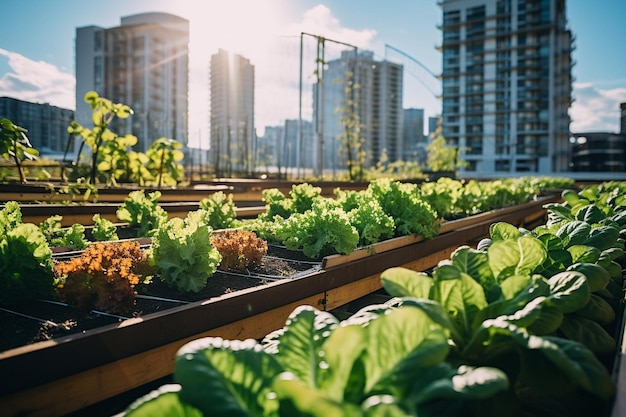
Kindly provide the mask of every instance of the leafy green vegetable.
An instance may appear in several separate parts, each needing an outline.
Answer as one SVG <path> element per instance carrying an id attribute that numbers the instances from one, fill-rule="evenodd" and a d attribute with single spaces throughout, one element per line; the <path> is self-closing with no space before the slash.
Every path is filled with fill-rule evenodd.
<path id="1" fill-rule="evenodd" d="M 143 190 L 131 191 L 116 212 L 118 219 L 123 222 L 127 222 L 130 226 L 136 228 L 136 237 L 151 237 L 168 218 L 167 212 L 162 207 L 158 205 L 158 201 L 161 196 L 161 191 L 150 192 L 147 197 Z"/>
<path id="2" fill-rule="evenodd" d="M 0 224 L 0 229 L 5 230 L 0 237 L 0 301 L 5 305 L 13 305 L 23 301 L 42 298 L 47 299 L 54 297 L 54 277 L 52 267 L 52 253 L 44 236 L 36 225 L 29 223 L 11 224 Z M 2 209 L 0 219 L 10 217 L 15 219 L 15 215 L 7 215 Z"/>
<path id="3" fill-rule="evenodd" d="M 376 200 L 370 200 L 349 211 L 348 214 L 350 224 L 354 226 L 358 233 L 359 237 L 359 244 L 363 246 L 376 243 L 383 240 L 393 237 L 394 233 L 394 222 L 393 218 L 386 214 Z"/>
<path id="4" fill-rule="evenodd" d="M 160 279 L 166 283 L 177 288 L 182 291 L 197 292 L 204 288 L 209 277 L 216 271 L 221 259 L 219 251 L 211 244 L 210 237 L 211 230 L 204 224 L 194 221 L 189 221 L 178 218 L 173 218 L 164 223 L 156 232 L 152 239 L 152 245 L 150 250 L 151 260 L 158 270 Z"/>
<path id="5" fill-rule="evenodd" d="M 97 241 L 114 241 L 119 240 L 117 233 L 117 227 L 109 220 L 100 216 L 97 212 L 92 218 L 94 223 L 92 231 L 93 238 Z"/>
<path id="6" fill-rule="evenodd" d="M 435 211 L 429 204 L 420 194 L 417 185 L 410 183 L 403 183 L 387 178 L 374 180 L 370 183 L 366 192 L 372 198 L 378 201 L 384 212 L 394 220 L 395 229 L 394 236 L 403 236 L 413 234 L 417 234 L 421 235 L 426 239 L 431 239 L 439 234 L 440 221 Z"/>
<path id="7" fill-rule="evenodd" d="M 61 225 L 62 216 L 58 215 L 53 215 L 44 220 L 39 226 L 40 230 L 44 235 L 48 243 L 52 247 L 64 247 L 75 251 L 85 249 L 88 244 L 84 233 L 85 229 L 83 225 L 79 224 L 74 224 L 67 228 L 63 228 Z"/>
<path id="8" fill-rule="evenodd" d="M 310 258 L 316 258 L 334 253 L 349 254 L 353 252 L 357 246 L 359 239 L 358 231 L 351 223 L 348 214 L 333 203 L 326 200 L 321 199 L 315 201 L 311 209 L 303 213 L 294 213 L 288 219 L 276 221 L 274 233 L 277 239 L 285 245 L 289 250 L 296 250 L 302 248 L 304 254 Z"/>
<path id="9" fill-rule="evenodd" d="M 219 229 L 225 229 L 234 227 L 237 223 L 237 217 L 232 194 L 227 194 L 221 191 L 213 193 L 208 197 L 202 199 L 199 204 L 199 209 L 202 214 L 203 220 L 206 224 L 214 230 Z"/>

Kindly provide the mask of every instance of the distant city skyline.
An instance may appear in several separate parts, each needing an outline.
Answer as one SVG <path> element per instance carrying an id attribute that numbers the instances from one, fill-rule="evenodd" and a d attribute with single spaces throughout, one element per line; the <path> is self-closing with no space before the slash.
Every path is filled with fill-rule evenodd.
<path id="1" fill-rule="evenodd" d="M 442 21 L 441 9 L 434 0 L 391 0 L 387 2 L 372 0 L 332 0 L 322 3 L 312 0 L 269 0 L 262 2 L 247 0 L 197 2 L 193 0 L 170 2 L 163 0 L 108 1 L 104 3 L 73 0 L 56 1 L 34 0 L 4 0 L 3 11 L 8 17 L 0 28 L 0 95 L 35 102 L 45 102 L 64 108 L 75 109 L 74 41 L 76 28 L 92 24 L 106 28 L 119 25 L 122 16 L 151 11 L 171 13 L 190 20 L 190 145 L 206 147 L 208 143 L 209 57 L 221 47 L 248 58 L 257 69 L 255 114 L 257 133 L 261 135 L 265 126 L 276 125 L 298 117 L 298 58 L 301 33 L 308 33 L 343 42 L 374 52 L 376 59 L 404 60 L 405 70 L 404 108 L 423 108 L 427 119 L 441 112 L 441 102 L 435 97 L 440 91 L 439 83 L 429 73 L 397 51 L 404 53 L 436 74 L 441 73 L 441 53 L 435 49 L 441 42 L 441 33 L 437 27 Z M 613 0 L 596 0 L 591 8 L 586 0 L 571 0 L 566 3 L 569 26 L 576 39 L 574 53 L 574 102 L 570 110 L 572 132 L 600 131 L 619 132 L 619 103 L 626 101 L 626 55 L 618 51 L 622 25 L 626 18 L 626 3 Z M 314 47 L 313 38 L 307 38 L 306 51 Z M 312 82 L 312 73 L 305 72 L 305 83 Z M 311 57 L 305 50 L 305 61 L 310 63 Z"/>

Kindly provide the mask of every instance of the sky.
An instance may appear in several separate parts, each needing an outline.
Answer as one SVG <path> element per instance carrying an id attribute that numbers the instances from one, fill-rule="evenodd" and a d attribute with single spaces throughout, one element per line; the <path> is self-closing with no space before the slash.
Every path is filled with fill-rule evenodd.
<path id="1" fill-rule="evenodd" d="M 310 118 L 310 85 L 315 79 L 316 43 L 319 37 L 325 37 L 324 58 L 328 60 L 338 57 L 347 44 L 362 50 L 372 51 L 376 59 L 386 59 L 404 64 L 404 108 L 423 108 L 427 118 L 437 116 L 441 110 L 439 81 L 435 77 L 441 70 L 441 54 L 436 48 L 441 42 L 441 9 L 434 0 L 131 0 L 0 0 L 3 17 L 0 27 L 0 95 L 75 109 L 74 47 L 76 28 L 91 25 L 107 28 L 119 26 L 121 17 L 146 12 L 167 12 L 188 19 L 190 23 L 189 124 L 189 145 L 208 148 L 209 72 L 210 56 L 223 48 L 248 58 L 255 67 L 255 113 L 257 133 L 262 134 L 265 126 L 281 125 L 285 119 Z M 575 37 L 573 101 L 570 111 L 572 132 L 619 131 L 619 104 L 626 101 L 626 47 L 623 41 L 623 24 L 626 20 L 626 0 L 567 0 L 568 26 Z M 299 47 L 302 40 L 302 55 Z"/>

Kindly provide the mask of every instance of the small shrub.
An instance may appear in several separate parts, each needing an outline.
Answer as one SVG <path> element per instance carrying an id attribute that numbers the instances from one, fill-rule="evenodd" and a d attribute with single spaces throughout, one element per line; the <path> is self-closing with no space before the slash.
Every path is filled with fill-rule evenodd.
<path id="1" fill-rule="evenodd" d="M 57 262 L 54 267 L 54 272 L 59 281 L 57 288 L 57 295 L 60 301 L 65 302 L 70 306 L 82 311 L 96 310 L 116 314 L 127 314 L 135 307 L 135 295 L 134 286 L 150 275 L 152 271 L 147 254 L 140 247 L 137 241 L 116 242 L 96 243 L 92 244 L 79 256 L 66 261 Z"/>
<path id="2" fill-rule="evenodd" d="M 222 256 L 221 262 L 219 266 L 219 270 L 231 270 L 242 271 L 251 270 L 261 265 L 264 256 L 267 252 L 268 247 L 266 241 L 258 237 L 254 232 L 245 230 L 227 230 L 211 235 L 211 241 L 214 247 L 219 251 Z"/>

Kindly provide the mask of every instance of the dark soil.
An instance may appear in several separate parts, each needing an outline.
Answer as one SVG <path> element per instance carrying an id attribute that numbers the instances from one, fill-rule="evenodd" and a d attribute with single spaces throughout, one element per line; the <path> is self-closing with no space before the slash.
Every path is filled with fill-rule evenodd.
<path id="1" fill-rule="evenodd" d="M 232 271 L 217 271 L 208 278 L 206 287 L 198 293 L 187 293 L 168 286 L 156 278 L 150 283 L 137 285 L 135 289 L 137 293 L 136 305 L 132 313 L 125 316 L 113 315 L 94 311 L 87 313 L 78 311 L 54 300 L 25 302 L 17 306 L 0 306 L 0 352 L 38 342 L 78 333 L 95 328 L 120 322 L 132 317 L 138 317 L 175 307 L 191 302 L 206 300 L 244 289 L 265 285 L 270 282 L 293 278 L 312 273 L 321 267 L 320 260 L 310 260 L 301 253 L 270 245 L 268 253 L 264 258 L 263 263 L 253 270 L 240 272 Z"/>

